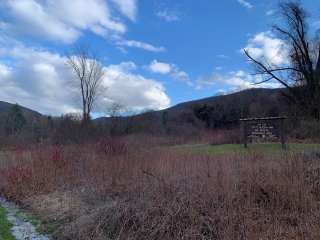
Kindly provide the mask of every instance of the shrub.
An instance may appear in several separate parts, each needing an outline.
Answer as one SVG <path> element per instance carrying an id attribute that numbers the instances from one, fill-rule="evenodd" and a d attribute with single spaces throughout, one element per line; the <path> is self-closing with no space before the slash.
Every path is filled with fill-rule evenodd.
<path id="1" fill-rule="evenodd" d="M 52 210 L 42 211 L 44 218 L 55 225 L 55 238 L 60 239 L 181 239 L 293 239 L 318 239 L 320 230 L 319 207 L 319 175 L 320 163 L 318 154 L 289 153 L 269 156 L 257 153 L 239 155 L 212 156 L 177 152 L 169 147 L 133 148 L 123 150 L 126 143 L 125 139 L 110 143 L 108 139 L 98 144 L 76 145 L 64 147 L 38 146 L 16 154 L 11 154 L 10 164 L 5 165 L 0 175 L 0 188 L 14 200 L 23 201 L 27 198 L 29 204 L 36 210 L 45 206 Z"/>
<path id="2" fill-rule="evenodd" d="M 315 120 L 305 120 L 301 121 L 297 128 L 294 128 L 291 134 L 294 138 L 301 140 L 311 141 L 316 142 L 314 141 L 319 142 L 320 140 L 320 122 Z"/>
<path id="3" fill-rule="evenodd" d="M 211 137 L 212 135 L 210 142 L 212 145 L 227 144 L 236 144 L 240 143 L 241 137 L 240 132 L 238 129 L 234 129 L 232 130 L 216 130 L 212 132 Z"/>

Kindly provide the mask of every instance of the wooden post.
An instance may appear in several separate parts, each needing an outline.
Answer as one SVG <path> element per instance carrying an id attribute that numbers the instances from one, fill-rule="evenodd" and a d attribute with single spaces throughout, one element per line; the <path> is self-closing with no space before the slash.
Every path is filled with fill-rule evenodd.
<path id="1" fill-rule="evenodd" d="M 247 148 L 247 126 L 246 121 L 241 121 L 241 125 L 242 139 L 243 143 L 245 148 Z"/>
<path id="2" fill-rule="evenodd" d="M 283 118 L 281 119 L 280 120 L 280 137 L 281 139 L 282 149 L 284 149 L 285 151 L 286 147 L 286 139 L 284 127 L 284 118 Z"/>

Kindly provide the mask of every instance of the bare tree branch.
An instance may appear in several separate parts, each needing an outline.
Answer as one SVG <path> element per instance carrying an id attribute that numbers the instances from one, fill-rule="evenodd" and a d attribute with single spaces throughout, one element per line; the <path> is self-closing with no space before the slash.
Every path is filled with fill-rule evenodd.
<path id="1" fill-rule="evenodd" d="M 269 80 L 274 79 L 281 83 L 284 86 L 288 88 L 291 88 L 285 81 L 281 79 L 272 72 L 274 71 L 272 71 L 261 62 L 260 62 L 252 57 L 247 50 L 244 50 L 244 52 L 249 59 L 260 68 L 267 74 L 271 76 L 271 78 L 267 81 L 271 81 Z M 264 74 L 263 72 L 262 74 Z"/>
<path id="2" fill-rule="evenodd" d="M 74 47 L 73 51 L 68 55 L 67 63 L 73 71 L 78 80 L 82 100 L 83 118 L 84 123 L 90 121 L 90 114 L 93 108 L 94 103 L 95 103 L 98 91 L 101 87 L 101 84 L 104 73 L 103 66 L 98 60 L 89 47 L 81 45 Z"/>
<path id="3" fill-rule="evenodd" d="M 280 27 L 275 25 L 273 28 L 280 36 L 284 41 L 289 50 L 289 65 L 287 66 L 280 65 L 276 66 L 264 60 L 256 59 L 250 55 L 248 50 L 243 51 L 250 61 L 256 68 L 256 75 L 261 75 L 267 77 L 267 78 L 255 84 L 259 84 L 274 80 L 278 82 L 283 86 L 288 89 L 291 95 L 290 98 L 296 100 L 293 102 L 299 102 L 303 108 L 309 109 L 311 114 L 318 119 L 320 119 L 320 43 L 317 41 L 318 47 L 315 51 L 314 45 L 315 41 L 308 38 L 307 14 L 298 1 L 291 0 L 281 4 L 282 15 L 287 24 L 286 28 Z"/>

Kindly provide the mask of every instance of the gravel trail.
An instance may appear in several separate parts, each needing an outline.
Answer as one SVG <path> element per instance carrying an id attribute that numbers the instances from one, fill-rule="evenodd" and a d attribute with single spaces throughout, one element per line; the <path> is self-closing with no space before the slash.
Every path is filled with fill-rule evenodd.
<path id="1" fill-rule="evenodd" d="M 0 205 L 7 210 L 7 217 L 8 221 L 12 223 L 13 226 L 11 230 L 12 230 L 12 234 L 16 239 L 17 240 L 50 240 L 49 236 L 38 234 L 34 226 L 30 223 L 20 219 L 17 216 L 18 207 L 14 204 L 9 202 L 5 199 L 0 197 Z"/>

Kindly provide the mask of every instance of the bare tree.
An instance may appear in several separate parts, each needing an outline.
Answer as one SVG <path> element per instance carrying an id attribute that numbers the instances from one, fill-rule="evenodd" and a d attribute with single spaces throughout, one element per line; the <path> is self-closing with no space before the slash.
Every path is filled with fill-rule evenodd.
<path id="1" fill-rule="evenodd" d="M 93 108 L 95 102 L 98 95 L 98 92 L 101 88 L 101 84 L 104 73 L 103 66 L 98 60 L 96 56 L 91 49 L 87 46 L 80 45 L 73 48 L 71 52 L 68 56 L 67 63 L 71 68 L 76 76 L 78 80 L 79 87 L 81 92 L 82 104 L 83 120 L 86 124 L 90 119 L 90 114 Z"/>
<path id="2" fill-rule="evenodd" d="M 127 112 L 126 106 L 122 104 L 117 102 L 113 102 L 113 103 L 109 105 L 106 109 L 106 114 L 110 117 L 118 117 L 122 115 L 126 110 Z"/>
<path id="3" fill-rule="evenodd" d="M 264 77 L 262 81 L 256 84 L 260 84 L 274 79 L 287 89 L 285 95 L 290 98 L 293 102 L 297 103 L 305 109 L 316 118 L 320 120 L 320 42 L 318 38 L 312 38 L 308 31 L 307 14 L 299 1 L 287 1 L 280 4 L 281 14 L 285 21 L 286 25 L 283 27 L 276 25 L 273 28 L 275 32 L 279 35 L 284 42 L 286 47 L 288 47 L 288 64 L 275 65 L 269 62 L 265 59 L 255 59 L 250 53 L 248 49 L 244 50 L 246 55 L 256 68 L 256 73 Z"/>
<path id="4" fill-rule="evenodd" d="M 123 122 L 125 121 L 121 118 L 122 114 L 126 112 L 126 108 L 123 104 L 115 102 L 112 103 L 112 104 L 107 107 L 106 112 L 109 117 L 110 121 L 110 135 L 115 135 L 117 131 L 121 124 L 121 122 Z"/>

